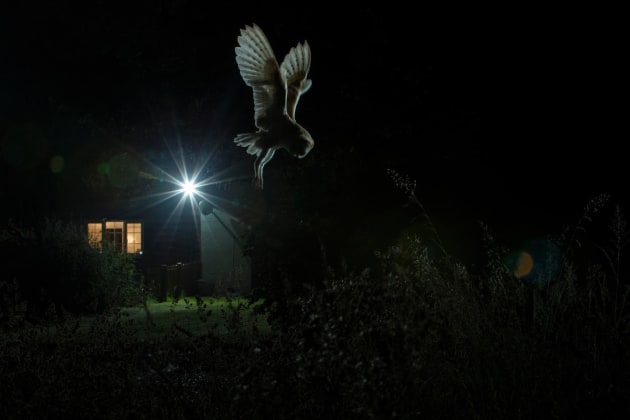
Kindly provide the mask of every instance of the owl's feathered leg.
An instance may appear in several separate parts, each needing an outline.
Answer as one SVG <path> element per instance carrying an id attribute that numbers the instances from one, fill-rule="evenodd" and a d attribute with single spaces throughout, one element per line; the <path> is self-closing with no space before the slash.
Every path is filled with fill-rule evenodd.
<path id="1" fill-rule="evenodd" d="M 254 163 L 254 171 L 255 175 L 254 180 L 254 186 L 259 189 L 263 190 L 263 171 L 264 167 L 273 157 L 276 150 L 275 148 L 268 148 L 262 150 L 257 156 Z"/>

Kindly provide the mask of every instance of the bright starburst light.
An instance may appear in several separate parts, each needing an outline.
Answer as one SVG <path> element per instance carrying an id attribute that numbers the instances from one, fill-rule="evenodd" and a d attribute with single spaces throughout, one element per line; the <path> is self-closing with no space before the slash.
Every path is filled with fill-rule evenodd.
<path id="1" fill-rule="evenodd" d="M 194 196 L 198 193 L 196 181 L 192 180 L 185 179 L 181 184 L 181 188 L 180 191 L 187 196 L 191 197 L 191 195 L 194 199 Z"/>
<path id="2" fill-rule="evenodd" d="M 212 173 L 208 168 L 212 168 L 211 162 L 212 152 L 206 156 L 201 156 L 184 152 L 180 143 L 176 149 L 168 147 L 172 162 L 169 167 L 176 167 L 176 173 L 171 173 L 154 162 L 144 161 L 151 169 L 138 173 L 139 177 L 151 180 L 156 182 L 151 189 L 156 192 L 137 198 L 144 203 L 143 208 L 148 209 L 159 205 L 163 208 L 171 208 L 170 214 L 165 221 L 164 227 L 173 222 L 176 226 L 183 217 L 190 217 L 183 214 L 188 201 L 193 214 L 194 222 L 198 223 L 200 212 L 199 202 L 205 202 L 215 208 L 224 209 L 224 199 L 209 192 L 207 187 L 232 181 L 236 178 L 226 176 L 225 171 Z M 170 200 L 177 200 L 174 206 L 163 207 Z M 210 176 L 204 176 L 209 172 Z"/>

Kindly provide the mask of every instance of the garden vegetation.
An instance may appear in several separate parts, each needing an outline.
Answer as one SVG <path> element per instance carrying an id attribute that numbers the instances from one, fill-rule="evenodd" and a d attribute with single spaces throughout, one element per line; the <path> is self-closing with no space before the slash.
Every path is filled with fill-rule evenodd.
<path id="1" fill-rule="evenodd" d="M 545 419 L 630 418 L 630 311 L 628 307 L 629 282 L 623 258 L 628 237 L 622 209 L 604 195 L 588 202 L 580 219 L 558 236 L 547 238 L 555 250 L 533 277 L 518 276 L 508 257 L 512 251 L 495 242 L 490 226 L 480 223 L 485 259 L 473 270 L 448 254 L 429 218 L 424 215 L 429 235 L 411 235 L 397 243 L 373 250 L 376 263 L 357 270 L 324 268 L 320 274 L 297 278 L 298 270 L 286 269 L 261 286 L 251 300 L 225 300 L 219 309 L 206 297 L 175 297 L 169 305 L 183 307 L 207 328 L 192 329 L 180 320 L 155 335 L 139 333 L 159 323 L 152 314 L 151 292 L 139 280 L 132 263 L 118 253 L 90 248 L 79 228 L 49 219 L 41 227 L 5 226 L 0 237 L 3 255 L 8 257 L 0 290 L 1 305 L 0 372 L 0 417 L 6 419 L 45 418 L 250 419 L 391 419 Z M 391 173 L 398 186 L 423 211 L 410 179 Z M 130 317 L 127 308 L 141 308 L 142 317 Z M 258 322 L 261 311 L 268 323 Z"/>

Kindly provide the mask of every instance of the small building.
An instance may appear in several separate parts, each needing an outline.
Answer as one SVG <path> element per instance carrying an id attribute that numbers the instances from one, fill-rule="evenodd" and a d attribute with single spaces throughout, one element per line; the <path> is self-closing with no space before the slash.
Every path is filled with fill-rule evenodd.
<path id="1" fill-rule="evenodd" d="M 244 256 L 243 231 L 243 225 L 236 219 L 225 212 L 218 209 L 212 209 L 202 204 L 200 220 L 200 242 L 201 274 L 200 291 L 209 292 L 213 291 L 219 294 L 248 294 L 251 290 L 251 264 L 249 258 Z"/>
<path id="2" fill-rule="evenodd" d="M 245 232 L 243 224 L 226 212 L 212 207 L 205 201 L 199 206 L 169 220 L 161 218 L 159 211 L 147 212 L 142 219 L 136 214 L 132 217 L 113 217 L 87 221 L 86 226 L 89 242 L 94 246 L 101 247 L 105 241 L 113 245 L 115 249 L 130 255 L 135 259 L 137 268 L 150 292 L 160 300 L 177 295 L 247 295 L 251 289 L 251 265 L 249 260 L 244 254 L 242 234 Z"/>
<path id="3" fill-rule="evenodd" d="M 226 182 L 205 184 L 202 191 L 196 191 L 194 183 L 190 182 L 183 168 L 198 166 L 196 159 L 201 155 L 181 151 L 181 162 L 169 154 L 153 152 L 150 163 L 131 152 L 114 150 L 112 156 L 103 158 L 86 183 L 89 187 L 80 210 L 90 242 L 95 246 L 100 246 L 106 241 L 115 245 L 116 249 L 133 257 L 145 283 L 159 299 L 180 291 L 188 295 L 223 295 L 248 294 L 252 288 L 251 262 L 244 254 L 244 237 L 248 226 L 257 223 L 264 212 L 265 204 L 261 193 L 253 190 L 248 182 Z M 168 174 L 180 172 L 179 180 Z"/>

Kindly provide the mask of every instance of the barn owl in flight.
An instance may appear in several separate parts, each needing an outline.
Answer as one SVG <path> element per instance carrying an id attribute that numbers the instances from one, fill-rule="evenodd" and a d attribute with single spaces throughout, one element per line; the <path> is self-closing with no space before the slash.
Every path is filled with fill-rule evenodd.
<path id="1" fill-rule="evenodd" d="M 303 158 L 314 148 L 314 142 L 309 132 L 296 122 L 295 113 L 300 96 L 311 88 L 312 82 L 307 77 L 311 62 L 311 51 L 307 42 L 299 43 L 288 52 L 280 66 L 267 38 L 259 26 L 254 23 L 252 26 L 247 25 L 242 29 L 237 39 L 239 46 L 235 47 L 236 61 L 245 84 L 251 87 L 253 91 L 255 125 L 259 131 L 238 134 L 233 141 L 239 146 L 246 147 L 248 154 L 255 155 L 253 185 L 258 189 L 263 189 L 263 168 L 271 160 L 278 149 L 284 149 L 297 158 Z"/>

